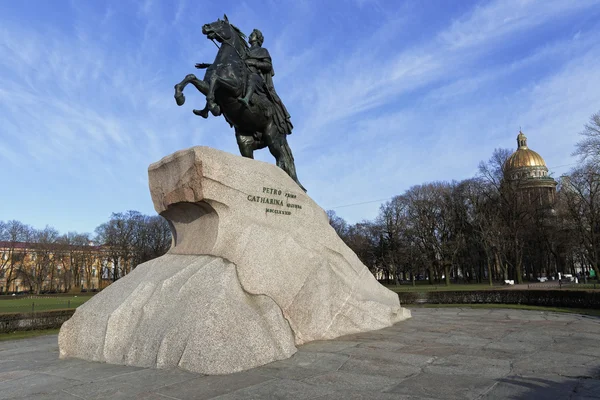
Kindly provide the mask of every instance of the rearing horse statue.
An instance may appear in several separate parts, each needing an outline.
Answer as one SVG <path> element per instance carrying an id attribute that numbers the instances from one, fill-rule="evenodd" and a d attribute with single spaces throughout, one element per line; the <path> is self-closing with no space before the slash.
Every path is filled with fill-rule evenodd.
<path id="1" fill-rule="evenodd" d="M 276 160 L 277 166 L 284 170 L 302 189 L 306 191 L 297 178 L 293 156 L 287 141 L 287 134 L 275 120 L 275 113 L 273 100 L 265 90 L 257 90 L 253 93 L 250 103 L 246 104 L 238 100 L 244 95 L 249 69 L 244 60 L 248 53 L 248 45 L 242 32 L 228 21 L 226 15 L 223 20 L 219 19 L 215 22 L 203 25 L 202 32 L 209 39 L 221 43 L 213 64 L 198 64 L 199 67 L 207 67 L 203 81 L 190 73 L 179 83 L 175 85 L 175 100 L 180 107 L 186 101 L 182 90 L 190 83 L 206 96 L 206 107 L 202 110 L 194 110 L 194 114 L 207 118 L 209 110 L 214 116 L 223 115 L 229 124 L 234 127 L 237 143 L 242 156 L 252 158 L 254 150 L 267 147 Z"/>

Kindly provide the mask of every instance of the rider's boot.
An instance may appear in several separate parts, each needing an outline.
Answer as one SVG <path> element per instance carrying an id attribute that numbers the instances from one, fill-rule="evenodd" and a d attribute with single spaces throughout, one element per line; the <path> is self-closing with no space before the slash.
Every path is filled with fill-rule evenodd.
<path id="1" fill-rule="evenodd" d="M 208 119 L 208 112 L 209 112 L 208 108 L 204 108 L 203 110 L 199 110 L 195 109 L 193 111 L 194 114 L 202 117 L 206 119 L 207 117 Z"/>
<path id="2" fill-rule="evenodd" d="M 209 103 L 207 102 L 204 108 L 205 109 L 200 110 L 194 109 L 193 112 L 194 114 L 202 117 L 206 119 L 207 118 L 208 118 L 209 107 Z"/>
<path id="3" fill-rule="evenodd" d="M 246 95 L 243 97 L 237 99 L 247 107 L 251 106 L 250 105 L 249 102 L 254 92 L 254 87 L 251 81 L 249 81 L 248 84 Z"/>

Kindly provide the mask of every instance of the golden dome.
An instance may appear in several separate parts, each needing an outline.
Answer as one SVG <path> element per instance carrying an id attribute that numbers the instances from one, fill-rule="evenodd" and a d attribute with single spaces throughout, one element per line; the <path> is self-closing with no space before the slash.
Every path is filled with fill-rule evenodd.
<path id="1" fill-rule="evenodd" d="M 541 167 L 547 171 L 547 167 L 543 158 L 536 152 L 527 147 L 527 137 L 520 131 L 518 137 L 517 135 L 518 148 L 506 161 L 504 165 L 504 170 L 508 171 L 526 167 Z"/>

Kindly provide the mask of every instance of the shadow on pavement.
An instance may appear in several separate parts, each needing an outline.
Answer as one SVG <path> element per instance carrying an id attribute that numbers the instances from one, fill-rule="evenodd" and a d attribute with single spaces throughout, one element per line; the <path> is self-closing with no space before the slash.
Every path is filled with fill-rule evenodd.
<path id="1" fill-rule="evenodd" d="M 553 375 L 542 377 L 510 376 L 505 378 L 498 379 L 498 383 L 485 395 L 481 398 L 488 399 L 506 399 L 523 400 L 535 399 L 537 400 L 548 399 L 556 400 L 561 399 L 600 399 L 600 366 L 590 368 L 590 374 L 581 376 L 569 376 L 569 371 L 564 371 L 564 375 Z"/>

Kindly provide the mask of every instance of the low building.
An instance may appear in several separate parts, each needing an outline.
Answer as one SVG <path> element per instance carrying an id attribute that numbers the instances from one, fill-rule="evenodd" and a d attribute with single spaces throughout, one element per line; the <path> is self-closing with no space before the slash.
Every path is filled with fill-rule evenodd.
<path id="1" fill-rule="evenodd" d="M 79 291 L 84 290 L 88 291 L 102 289 L 111 283 L 113 264 L 104 246 L 79 246 L 56 243 L 48 244 L 0 241 L 0 294 L 30 292 L 30 293 Z"/>

